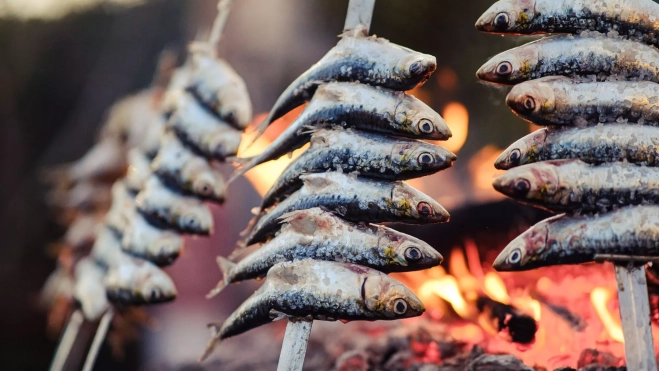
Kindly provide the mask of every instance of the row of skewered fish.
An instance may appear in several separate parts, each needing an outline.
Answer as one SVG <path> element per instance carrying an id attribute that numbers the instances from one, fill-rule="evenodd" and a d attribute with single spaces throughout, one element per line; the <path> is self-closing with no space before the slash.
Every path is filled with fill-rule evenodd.
<path id="1" fill-rule="evenodd" d="M 493 181 L 496 190 L 519 201 L 553 211 L 567 213 L 540 222 L 511 242 L 494 262 L 496 270 L 526 270 L 550 265 L 592 262 L 612 255 L 642 257 L 657 256 L 659 252 L 659 173 L 657 166 L 657 145 L 659 137 L 659 4 L 649 0 L 621 0 L 611 1 L 585 0 L 576 2 L 537 0 L 532 5 L 524 0 L 502 0 L 497 2 L 478 20 L 476 27 L 482 31 L 506 35 L 565 33 L 569 35 L 547 37 L 496 55 L 477 72 L 479 79 L 496 84 L 515 85 L 506 98 L 507 105 L 520 117 L 534 124 L 548 126 L 513 143 L 496 161 L 495 166 L 508 171 Z"/>
<path id="2" fill-rule="evenodd" d="M 245 238 L 229 258 L 217 257 L 225 278 L 208 294 L 213 297 L 229 284 L 255 278 L 266 277 L 264 285 L 249 298 L 221 325 L 211 324 L 212 338 L 202 359 L 208 356 L 219 341 L 281 318 L 303 318 L 309 320 L 383 320 L 419 316 L 424 310 L 424 306 L 409 288 L 389 277 L 385 273 L 426 269 L 440 264 L 443 258 L 435 249 L 419 239 L 373 223 L 392 222 L 423 224 L 449 221 L 449 213 L 435 201 L 401 181 L 431 174 L 451 166 L 457 156 L 441 147 L 420 140 L 447 140 L 451 134 L 443 119 L 423 102 L 403 92 L 425 82 L 436 68 L 435 58 L 396 45 L 384 39 L 366 35 L 365 29 L 358 28 L 343 34 L 337 45 L 284 91 L 266 119 L 257 129 L 259 135 L 275 120 L 305 102 L 307 106 L 292 124 L 260 154 L 252 158 L 238 160 L 243 164 L 230 181 L 257 165 L 278 158 L 310 142 L 310 147 L 287 167 L 264 198 L 258 214 L 245 232 Z M 236 262 L 232 260 L 247 250 L 252 252 Z"/>

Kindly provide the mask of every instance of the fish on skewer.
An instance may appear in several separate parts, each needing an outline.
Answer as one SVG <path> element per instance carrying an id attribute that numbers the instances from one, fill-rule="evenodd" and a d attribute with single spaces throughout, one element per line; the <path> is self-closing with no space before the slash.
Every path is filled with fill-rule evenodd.
<path id="1" fill-rule="evenodd" d="M 196 155 L 179 141 L 176 135 L 170 132 L 162 134 L 161 146 L 150 167 L 164 183 L 190 195 L 219 203 L 224 202 L 226 191 L 226 183 L 221 173 L 213 168 L 207 160 Z"/>
<path id="2" fill-rule="evenodd" d="M 125 184 L 129 191 L 134 192 L 139 192 L 144 187 L 147 180 L 152 172 L 150 166 L 150 160 L 141 150 L 134 148 L 127 152 L 127 158 L 128 166 L 125 177 Z"/>
<path id="3" fill-rule="evenodd" d="M 606 34 L 610 32 L 654 45 L 659 45 L 659 5 L 651 0 L 620 0 L 608 1 L 586 0 L 500 0 L 493 4 L 476 22 L 476 28 L 481 31 L 505 35 L 528 35 L 550 33 L 569 33 L 578 34 L 584 31 L 596 31 Z"/>
<path id="4" fill-rule="evenodd" d="M 263 242 L 277 232 L 280 226 L 279 219 L 286 213 L 293 211 L 321 207 L 337 212 L 344 219 L 354 222 L 393 222 L 413 224 L 424 224 L 445 222 L 449 220 L 449 213 L 435 200 L 410 186 L 399 181 L 390 182 L 357 177 L 354 173 L 349 175 L 337 172 L 310 174 L 302 176 L 303 186 L 296 192 L 260 217 L 249 232 L 243 247 L 259 242 Z"/>
<path id="5" fill-rule="evenodd" d="M 104 283 L 105 270 L 89 257 L 85 257 L 76 264 L 75 269 L 75 279 L 74 294 L 75 300 L 79 303 L 84 316 L 89 321 L 96 321 L 106 312 L 110 305 L 107 298 Z"/>
<path id="6" fill-rule="evenodd" d="M 255 278 L 264 277 L 270 268 L 275 264 L 287 261 L 310 259 L 353 263 L 372 268 L 386 273 L 412 271 L 425 269 L 439 265 L 443 259 L 440 253 L 426 243 L 416 238 L 382 226 L 349 223 L 340 218 L 333 213 L 319 208 L 313 208 L 284 214 L 280 220 L 284 225 L 276 236 L 236 264 L 220 256 L 218 262 L 225 278 L 206 297 L 213 297 L 229 284 Z"/>
<path id="7" fill-rule="evenodd" d="M 577 264 L 596 261 L 596 255 L 653 256 L 659 255 L 659 206 L 649 205 L 640 205 L 622 208 L 604 214 L 574 217 L 563 215 L 552 217 L 538 223 L 509 243 L 495 260 L 493 267 L 499 271 L 521 271 L 556 265 Z"/>
<path id="8" fill-rule="evenodd" d="M 252 104 L 244 81 L 232 67 L 223 59 L 217 58 L 211 45 L 207 43 L 194 43 L 190 46 L 192 63 L 190 77 L 186 84 L 187 90 L 195 96 L 197 100 L 219 117 L 223 121 L 241 131 L 245 129 L 252 120 Z"/>
<path id="9" fill-rule="evenodd" d="M 525 82 L 514 86 L 506 98 L 506 103 L 513 111 L 517 115 L 523 119 L 538 125 L 553 125 L 584 126 L 584 124 L 611 123 L 626 121 L 642 123 L 648 125 L 659 125 L 659 84 L 651 82 L 631 82 L 621 81 L 581 83 L 569 78 L 561 76 L 553 76 Z"/>
<path id="10" fill-rule="evenodd" d="M 221 325 L 211 324 L 212 338 L 200 360 L 207 358 L 220 341 L 282 318 L 291 317 L 299 317 L 317 320 L 341 321 L 364 320 L 392 320 L 420 316 L 425 310 L 424 305 L 408 287 L 383 273 L 373 269 L 353 264 L 321 261 L 308 259 L 289 263 L 279 263 L 270 269 L 264 284 L 249 298 Z"/>
<path id="11" fill-rule="evenodd" d="M 624 161 L 640 165 L 659 166 L 659 128 L 655 127 L 629 124 L 611 124 L 607 125 L 591 126 L 584 128 L 568 127 L 555 129 L 544 128 L 534 132 L 520 139 L 508 147 L 495 161 L 495 167 L 504 171 L 521 165 L 549 160 L 576 158 L 588 163 L 596 164 L 608 162 Z"/>
<path id="12" fill-rule="evenodd" d="M 182 233 L 187 233 L 203 235 L 210 235 L 213 231 L 213 220 L 212 215 L 208 207 L 201 201 L 195 198 L 178 194 L 163 184 L 157 176 L 152 175 L 147 181 L 143 190 L 136 196 L 135 201 L 138 210 L 157 226 L 176 230 Z"/>
<path id="13" fill-rule="evenodd" d="M 390 42 L 385 39 L 374 36 L 366 36 L 364 28 L 358 28 L 341 35 L 341 40 L 319 61 L 292 82 L 276 101 L 269 115 L 257 129 L 261 135 L 270 124 L 306 101 L 312 98 L 318 86 L 325 82 L 336 81 L 357 81 L 363 84 L 379 86 L 398 91 L 407 91 L 426 82 L 435 70 L 437 65 L 435 57 L 417 52 Z"/>
<path id="14" fill-rule="evenodd" d="M 160 229 L 152 225 L 134 208 L 127 212 L 127 219 L 129 222 L 122 235 L 121 244 L 123 251 L 129 254 L 149 261 L 159 266 L 164 266 L 172 264 L 182 251 L 184 244 L 182 236 L 172 231 Z"/>
<path id="15" fill-rule="evenodd" d="M 186 92 L 181 92 L 175 95 L 176 99 L 176 106 L 166 125 L 169 129 L 173 130 L 184 143 L 197 152 L 206 158 L 222 161 L 231 156 L 235 156 L 239 147 L 242 133 L 221 120 L 199 104 L 193 96 Z"/>
<path id="16" fill-rule="evenodd" d="M 166 273 L 150 262 L 129 256 L 122 251 L 120 241 L 117 233 L 107 228 L 105 228 L 99 232 L 90 256 L 99 264 L 103 266 L 106 270 L 103 283 L 109 301 L 114 304 L 136 305 L 153 304 L 167 302 L 173 300 L 177 294 L 173 281 Z"/>
<path id="17" fill-rule="evenodd" d="M 265 196 L 260 210 L 265 210 L 302 187 L 301 175 L 339 169 L 345 173 L 358 172 L 361 176 L 389 180 L 404 180 L 432 174 L 452 166 L 457 157 L 451 152 L 441 147 L 421 141 L 398 138 L 391 138 L 356 130 L 337 128 L 333 129 L 319 129 L 313 132 L 310 148 L 288 166 Z"/>
<path id="18" fill-rule="evenodd" d="M 302 146 L 309 141 L 311 131 L 304 129 L 321 126 L 336 125 L 368 131 L 417 139 L 446 140 L 451 137 L 451 131 L 439 114 L 415 97 L 404 93 L 356 83 L 335 82 L 321 85 L 305 109 L 287 129 L 262 153 L 249 159 L 243 159 L 244 165 L 228 180 L 231 182 L 252 168 L 264 162 L 276 159 Z"/>
<path id="19" fill-rule="evenodd" d="M 112 203 L 105 217 L 105 224 L 120 233 L 127 229 L 129 222 L 127 215 L 128 212 L 135 207 L 135 199 L 133 194 L 129 191 L 124 179 L 115 182 L 112 187 Z"/>
<path id="20" fill-rule="evenodd" d="M 603 81 L 609 79 L 659 82 L 659 50 L 653 47 L 628 40 L 593 35 L 587 36 L 569 36 L 548 37 L 508 50 L 493 57 L 478 70 L 476 75 L 480 79 L 487 82 L 506 85 L 512 85 L 529 80 L 558 75 Z"/>
<path id="21" fill-rule="evenodd" d="M 521 166 L 512 169 L 494 179 L 493 185 L 496 190 L 508 196 L 531 205 L 558 212 L 581 210 L 585 212 L 604 211 L 628 205 L 651 204 L 659 203 L 659 167 L 634 166 L 621 162 L 598 165 L 591 165 L 576 159 L 539 162 Z"/>

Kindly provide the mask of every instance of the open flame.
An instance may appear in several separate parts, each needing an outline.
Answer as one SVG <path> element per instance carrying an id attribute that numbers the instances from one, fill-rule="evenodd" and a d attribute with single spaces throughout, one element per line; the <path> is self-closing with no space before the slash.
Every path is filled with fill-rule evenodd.
<path id="1" fill-rule="evenodd" d="M 448 270 L 438 267 L 425 271 L 395 274 L 395 277 L 413 289 L 426 306 L 428 318 L 444 328 L 453 339 L 473 345 L 478 345 L 493 353 L 510 353 L 529 365 L 535 365 L 551 368 L 576 366 L 583 350 L 590 349 L 610 353 L 622 362 L 624 355 L 623 335 L 618 312 L 615 275 L 611 263 L 552 267 L 527 272 L 499 273 L 482 264 L 474 242 L 466 241 L 464 249 L 455 247 L 449 255 Z M 536 320 L 537 330 L 532 341 L 522 342 L 516 340 L 512 322 L 516 315 Z M 511 314 L 499 315 L 502 311 L 510 310 Z M 657 333 L 659 329 L 653 323 L 653 332 Z"/>

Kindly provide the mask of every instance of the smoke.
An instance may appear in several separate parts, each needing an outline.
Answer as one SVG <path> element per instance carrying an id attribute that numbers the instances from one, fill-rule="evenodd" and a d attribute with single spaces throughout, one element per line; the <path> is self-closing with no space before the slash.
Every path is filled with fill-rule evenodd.
<path id="1" fill-rule="evenodd" d="M 0 18 L 37 19 L 57 19 L 72 13 L 86 10 L 101 5 L 124 6 L 132 6 L 142 4 L 146 0 L 0 0 Z"/>

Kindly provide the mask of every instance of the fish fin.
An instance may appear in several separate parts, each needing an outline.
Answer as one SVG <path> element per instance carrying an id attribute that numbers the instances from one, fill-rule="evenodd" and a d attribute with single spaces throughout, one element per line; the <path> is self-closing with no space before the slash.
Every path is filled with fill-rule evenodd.
<path id="1" fill-rule="evenodd" d="M 230 156 L 225 158 L 225 162 L 229 162 L 233 165 L 238 167 L 239 168 L 243 166 L 250 161 L 253 157 L 246 157 Z"/>
<path id="2" fill-rule="evenodd" d="M 267 129 L 271 122 L 271 114 L 269 113 L 267 117 L 256 126 L 252 132 L 256 132 L 256 134 L 252 140 L 245 148 L 245 149 L 249 149 L 264 133 Z"/>
<path id="3" fill-rule="evenodd" d="M 246 240 L 238 241 L 236 248 L 232 251 L 228 257 L 229 260 L 233 260 L 245 250 L 249 247 Z M 246 238 L 254 228 L 256 224 L 259 219 L 259 216 L 255 216 L 255 217 L 251 219 L 246 228 L 242 231 L 241 231 L 239 235 Z"/>
<path id="4" fill-rule="evenodd" d="M 285 319 L 290 318 L 290 316 L 282 312 L 278 311 L 274 309 L 271 309 L 269 313 L 271 320 L 272 318 L 272 322 L 273 322 Z"/>
<path id="5" fill-rule="evenodd" d="M 347 30 L 340 34 L 338 36 L 342 38 L 345 37 L 367 37 L 368 35 L 368 30 L 366 26 L 360 24 L 354 28 Z"/>
<path id="6" fill-rule="evenodd" d="M 307 187 L 312 191 L 317 191 L 321 190 L 326 187 L 330 186 L 333 182 L 328 179 L 324 176 L 321 176 L 325 173 L 315 173 L 313 174 L 301 175 L 300 178 L 303 182 L 303 186 Z"/>
<path id="7" fill-rule="evenodd" d="M 217 256 L 217 262 L 223 275 L 223 279 L 219 281 L 215 288 L 212 289 L 206 296 L 207 300 L 208 299 L 212 298 L 220 293 L 228 284 L 228 280 L 229 274 L 236 263 L 232 262 L 226 258 L 221 256 Z"/>
<path id="8" fill-rule="evenodd" d="M 318 229 L 318 225 L 313 217 L 305 217 L 307 210 L 297 210 L 285 214 L 280 217 L 281 223 L 286 223 L 290 226 L 296 231 L 302 234 L 307 235 L 313 235 Z"/>
<path id="9" fill-rule="evenodd" d="M 221 341 L 220 334 L 220 325 L 216 324 L 208 324 L 208 328 L 210 329 L 211 333 L 211 338 L 205 349 L 203 354 L 198 360 L 198 362 L 202 362 L 209 357 L 215 348 Z"/>
<path id="10" fill-rule="evenodd" d="M 338 320 L 344 324 L 348 324 L 346 323 L 352 322 L 350 320 L 340 319 Z"/>

